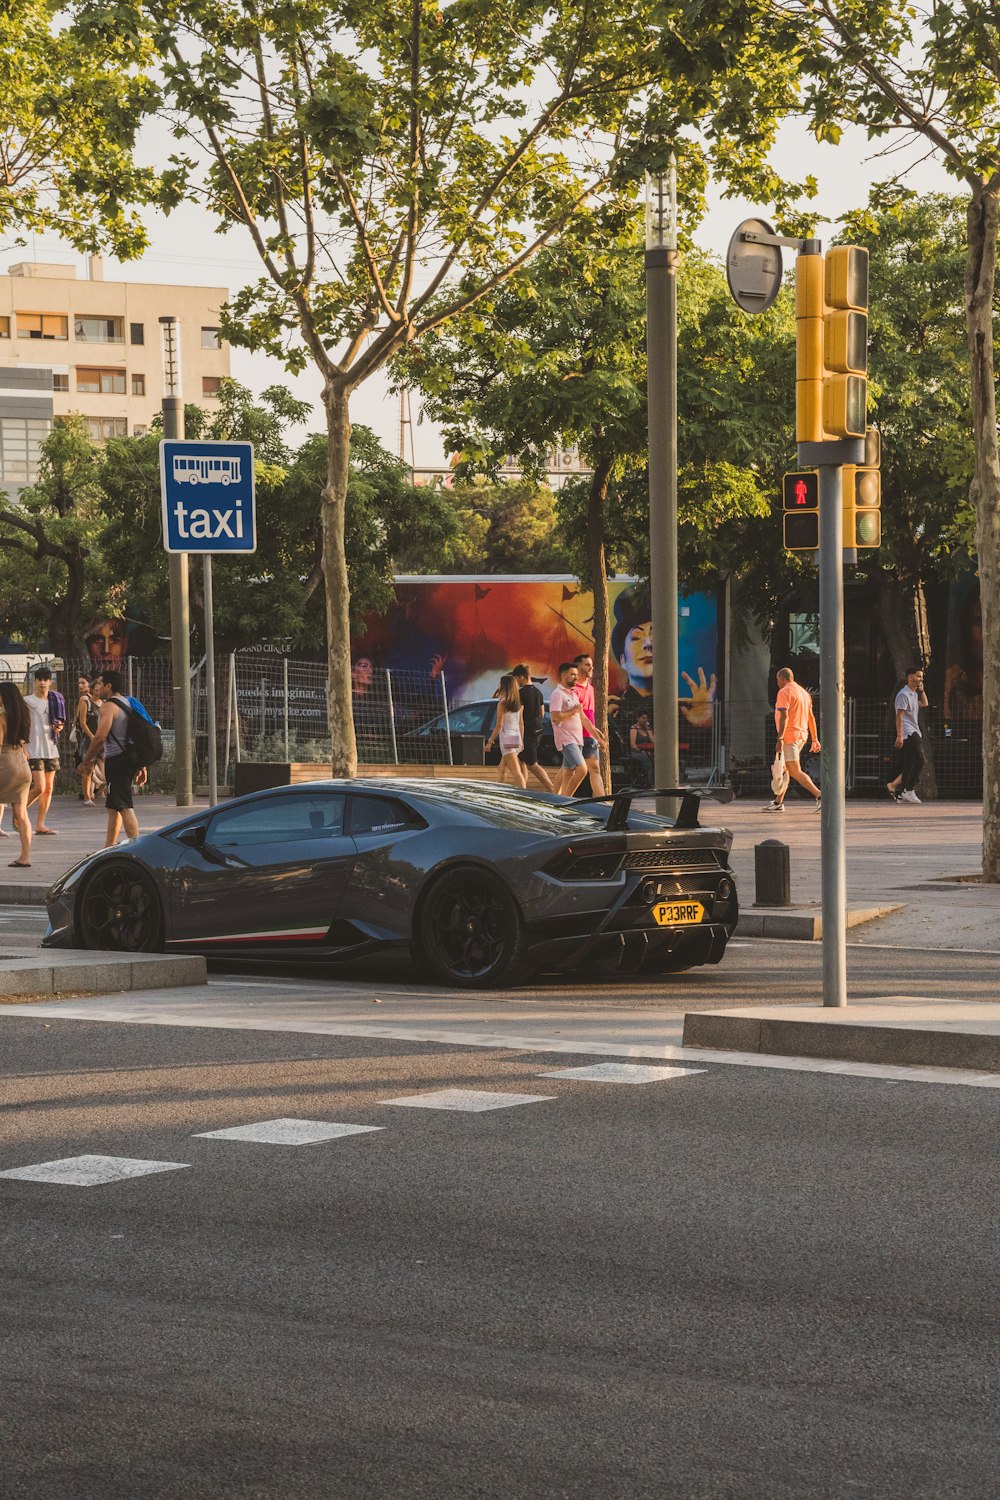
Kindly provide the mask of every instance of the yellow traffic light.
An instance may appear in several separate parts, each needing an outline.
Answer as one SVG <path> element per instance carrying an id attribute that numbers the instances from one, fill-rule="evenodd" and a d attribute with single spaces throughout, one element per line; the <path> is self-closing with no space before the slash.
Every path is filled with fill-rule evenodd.
<path id="1" fill-rule="evenodd" d="M 878 467 L 845 465 L 842 470 L 843 524 L 843 546 L 848 549 L 873 548 L 881 545 L 881 477 Z"/>
<path id="2" fill-rule="evenodd" d="M 823 441 L 824 322 L 826 309 L 824 294 L 824 263 L 822 255 L 799 255 L 796 264 L 796 439 L 798 443 Z"/>
<path id="3" fill-rule="evenodd" d="M 837 246 L 826 254 L 824 272 L 824 298 L 826 305 L 824 348 L 825 377 L 824 381 L 823 424 L 827 438 L 864 437 L 866 430 L 867 402 L 867 361 L 868 251 L 860 247 Z"/>

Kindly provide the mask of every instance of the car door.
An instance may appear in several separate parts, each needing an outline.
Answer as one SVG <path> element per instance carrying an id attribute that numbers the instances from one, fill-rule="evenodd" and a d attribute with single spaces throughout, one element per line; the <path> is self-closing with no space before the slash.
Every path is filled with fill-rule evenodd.
<path id="1" fill-rule="evenodd" d="M 387 941 L 409 938 L 414 896 L 423 879 L 426 848 L 420 853 L 420 835 L 428 828 L 424 818 L 407 803 L 387 793 L 355 792 L 350 795 L 349 827 L 358 851 L 358 858 L 342 910 L 342 917 L 367 935 Z"/>
<path id="2" fill-rule="evenodd" d="M 208 819 L 201 848 L 184 844 L 184 854 L 174 872 L 172 906 L 172 941 L 192 949 L 202 946 L 208 951 L 245 949 L 262 956 L 269 951 L 305 950 L 324 946 L 357 856 L 356 843 L 345 830 L 346 796 L 340 792 L 298 790 L 240 802 L 216 810 Z"/>

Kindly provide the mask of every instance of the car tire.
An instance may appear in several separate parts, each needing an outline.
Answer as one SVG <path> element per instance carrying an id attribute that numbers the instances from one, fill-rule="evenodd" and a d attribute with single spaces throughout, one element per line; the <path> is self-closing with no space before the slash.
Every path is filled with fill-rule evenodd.
<path id="1" fill-rule="evenodd" d="M 77 909 L 77 927 L 84 947 L 90 950 L 122 952 L 163 952 L 164 928 L 162 904 L 153 880 L 138 864 L 123 860 L 102 862 L 87 879 L 81 892 Z"/>
<path id="2" fill-rule="evenodd" d="M 527 936 L 518 906 L 511 892 L 497 876 L 478 867 L 464 866 L 451 868 L 435 879 L 421 903 L 415 948 L 421 960 L 436 980 L 450 986 L 469 989 L 506 988 L 522 983 L 531 971 Z"/>

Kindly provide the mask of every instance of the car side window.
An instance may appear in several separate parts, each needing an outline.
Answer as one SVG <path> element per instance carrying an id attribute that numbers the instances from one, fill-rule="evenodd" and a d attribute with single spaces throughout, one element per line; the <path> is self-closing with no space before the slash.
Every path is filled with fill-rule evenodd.
<path id="1" fill-rule="evenodd" d="M 451 733 L 456 734 L 482 734 L 486 712 L 482 705 L 470 705 L 450 711 L 448 721 Z M 444 730 L 445 722 L 442 716 L 439 727 Z"/>
<path id="2" fill-rule="evenodd" d="M 350 831 L 353 835 L 364 835 L 390 833 L 418 825 L 419 821 L 409 808 L 395 799 L 372 796 L 354 795 L 351 800 Z"/>
<path id="3" fill-rule="evenodd" d="M 213 817 L 208 827 L 207 842 L 215 847 L 224 849 L 250 845 L 263 845 L 294 841 L 321 840 L 342 835 L 344 830 L 345 798 L 342 794 L 304 793 L 278 796 L 220 810 Z"/>

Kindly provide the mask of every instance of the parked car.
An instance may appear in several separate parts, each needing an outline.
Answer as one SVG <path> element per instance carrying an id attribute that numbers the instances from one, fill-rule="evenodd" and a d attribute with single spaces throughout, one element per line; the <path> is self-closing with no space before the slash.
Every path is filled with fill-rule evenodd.
<path id="1" fill-rule="evenodd" d="M 199 811 L 163 829 L 89 856 L 57 880 L 48 893 L 46 946 L 129 952 L 187 952 L 279 962 L 334 962 L 402 949 L 440 982 L 469 989 L 516 985 L 540 969 L 602 974 L 667 973 L 721 960 L 739 916 L 735 883 L 729 860 L 733 834 L 724 828 L 698 826 L 699 793 L 685 790 L 675 822 L 634 807 L 635 792 L 585 803 L 457 778 L 331 781 L 261 791 Z M 730 800 L 729 792 L 703 794 Z"/>
<path id="2" fill-rule="evenodd" d="M 497 700 L 489 698 L 458 705 L 449 710 L 447 717 L 442 713 L 420 726 L 401 735 L 398 741 L 401 761 L 413 760 L 423 763 L 435 760 L 447 763 L 447 735 L 474 735 L 486 740 L 492 732 L 496 722 Z M 550 719 L 546 708 L 539 743 L 539 762 L 547 768 L 561 765 L 561 756 L 555 747 Z M 485 757 L 485 764 L 499 765 L 500 757 L 499 745 L 495 743 Z M 433 757 L 426 752 L 433 749 Z M 408 754 L 406 746 L 412 747 Z"/>

